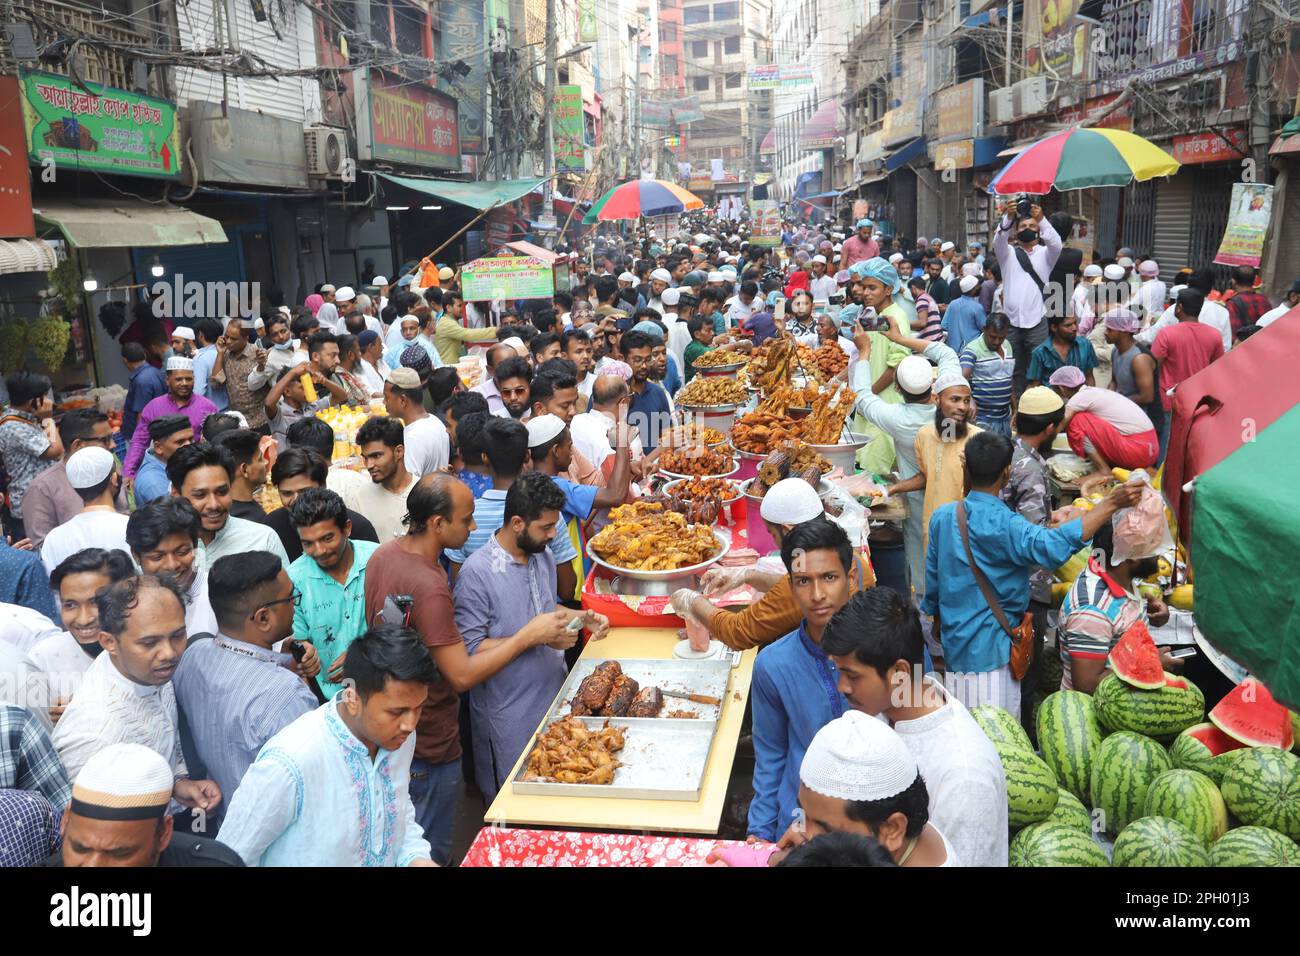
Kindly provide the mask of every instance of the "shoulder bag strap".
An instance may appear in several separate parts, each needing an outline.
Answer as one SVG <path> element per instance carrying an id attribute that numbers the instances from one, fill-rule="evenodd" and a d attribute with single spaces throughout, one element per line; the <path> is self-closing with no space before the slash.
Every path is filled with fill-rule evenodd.
<path id="1" fill-rule="evenodd" d="M 1044 283 L 1042 279 L 1038 274 L 1025 250 L 1020 246 L 1015 246 L 1014 250 L 1018 263 L 1034 284 L 1041 295 L 1044 293 Z"/>
<path id="2" fill-rule="evenodd" d="M 1014 637 L 1014 633 L 988 581 L 976 564 L 970 544 L 965 510 L 963 501 L 957 501 L 956 506 L 957 520 L 964 548 L 972 572 L 976 582 L 983 596 L 993 612 L 1000 625 L 1007 634 Z"/>

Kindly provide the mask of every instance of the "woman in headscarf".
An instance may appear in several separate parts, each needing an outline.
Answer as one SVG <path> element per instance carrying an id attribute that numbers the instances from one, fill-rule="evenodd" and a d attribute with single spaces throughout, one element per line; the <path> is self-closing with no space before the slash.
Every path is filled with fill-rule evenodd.
<path id="1" fill-rule="evenodd" d="M 310 310 L 311 314 L 314 316 L 318 315 L 319 310 L 324 303 L 323 297 L 319 293 L 314 293 L 306 297 L 304 303 L 304 307 Z"/>
<path id="2" fill-rule="evenodd" d="M 419 320 L 416 316 L 408 314 L 393 323 L 385 340 L 385 347 L 383 359 L 390 369 L 394 369 L 399 366 L 402 353 L 405 349 L 414 344 L 419 334 Z"/>

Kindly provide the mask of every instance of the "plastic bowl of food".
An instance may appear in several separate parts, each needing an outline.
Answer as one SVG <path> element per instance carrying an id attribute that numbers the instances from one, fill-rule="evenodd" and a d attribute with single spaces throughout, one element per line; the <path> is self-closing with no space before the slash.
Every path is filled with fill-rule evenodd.
<path id="1" fill-rule="evenodd" d="M 736 506 L 740 503 L 743 496 L 740 480 L 728 478 L 676 478 L 664 484 L 661 490 L 666 494 L 671 496 L 674 492 L 695 481 L 704 481 L 715 480 L 726 486 L 727 497 L 720 497 L 722 507 L 721 513 L 727 516 L 729 522 L 733 521 L 736 514 Z"/>
<path id="2" fill-rule="evenodd" d="M 740 466 L 733 461 L 733 465 L 730 470 L 721 473 L 700 475 L 687 475 L 662 469 L 658 473 L 673 480 L 704 478 L 729 478 L 737 473 Z"/>
<path id="3" fill-rule="evenodd" d="M 730 538 L 714 528 L 713 533 L 719 548 L 714 555 L 705 561 L 692 565 L 674 569 L 646 570 L 622 568 L 604 561 L 592 550 L 592 542 L 588 541 L 586 548 L 587 555 L 593 563 L 623 578 L 647 584 L 651 587 L 641 588 L 641 593 L 654 594 L 670 594 L 681 581 L 681 586 L 690 586 L 690 582 L 726 555 L 730 548 Z"/>

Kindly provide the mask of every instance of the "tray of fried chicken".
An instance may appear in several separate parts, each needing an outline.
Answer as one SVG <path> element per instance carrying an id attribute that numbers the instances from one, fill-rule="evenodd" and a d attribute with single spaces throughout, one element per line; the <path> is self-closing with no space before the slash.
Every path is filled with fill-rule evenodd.
<path id="1" fill-rule="evenodd" d="M 614 660 L 599 661 L 580 659 L 572 670 L 551 711 L 551 716 L 614 717 L 641 719 L 694 719 L 717 720 L 721 704 L 705 703 L 685 697 L 665 696 L 662 690 L 721 701 L 726 691 L 730 673 L 730 663 L 724 660 L 688 661 L 675 659 L 618 661 Z"/>

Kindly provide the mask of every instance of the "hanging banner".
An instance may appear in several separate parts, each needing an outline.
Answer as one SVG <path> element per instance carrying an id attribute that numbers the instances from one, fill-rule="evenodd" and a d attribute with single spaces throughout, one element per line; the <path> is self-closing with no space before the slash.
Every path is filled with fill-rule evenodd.
<path id="1" fill-rule="evenodd" d="M 673 121 L 679 125 L 683 125 L 705 119 L 705 115 L 700 109 L 698 97 L 693 96 L 670 101 Z"/>
<path id="2" fill-rule="evenodd" d="M 641 125 L 646 127 L 663 128 L 669 128 L 673 122 L 671 102 L 648 100 L 642 100 L 641 107 Z"/>
<path id="3" fill-rule="evenodd" d="M 438 57 L 445 62 L 464 62 L 471 70 L 453 86 L 446 79 L 440 78 L 438 84 L 440 89 L 458 96 L 458 120 L 461 152 L 467 154 L 482 154 L 486 152 L 486 92 L 488 87 L 484 6 L 481 0 L 439 0 L 440 27 Z"/>
<path id="4" fill-rule="evenodd" d="M 553 122 L 554 147 L 556 168 L 561 171 L 582 172 L 586 170 L 583 111 L 582 86 L 567 84 L 556 87 Z"/>
<path id="5" fill-rule="evenodd" d="M 1214 262 L 1221 265 L 1259 267 L 1271 214 L 1273 186 L 1249 183 L 1234 183 L 1232 193 L 1228 224 Z"/>
<path id="6" fill-rule="evenodd" d="M 1047 70 L 1051 75 L 1062 78 L 1078 78 L 1084 76 L 1089 38 L 1089 21 L 1076 17 L 1082 0 L 1032 0 L 1027 4 L 1024 47 L 1027 74 L 1032 76 Z"/>
<path id="7" fill-rule="evenodd" d="M 585 43 L 598 41 L 598 30 L 595 0 L 578 0 L 578 19 L 579 41 Z"/>
<path id="8" fill-rule="evenodd" d="M 773 89 L 788 89 L 812 85 L 814 81 L 811 64 L 794 64 L 790 65 L 768 64 L 750 68 L 747 74 L 747 86 L 750 90 Z"/>
<path id="9" fill-rule="evenodd" d="M 782 228 L 782 220 L 779 203 L 774 200 L 750 200 L 751 230 L 749 238 L 749 245 L 766 248 L 775 248 L 781 244 Z"/>
<path id="10" fill-rule="evenodd" d="M 462 293 L 467 301 L 487 301 L 499 299 L 551 298 L 555 292 L 554 271 L 550 264 L 539 258 L 524 256 L 499 256 L 474 260 L 464 267 L 461 274 Z"/>
<path id="11" fill-rule="evenodd" d="M 180 173 L 181 162 L 176 106 L 168 101 L 92 83 L 84 89 L 66 76 L 37 72 L 20 75 L 21 98 L 28 156 L 33 165 L 52 160 L 57 168 L 69 170 L 86 169 L 138 176 L 175 177 Z"/>

